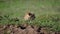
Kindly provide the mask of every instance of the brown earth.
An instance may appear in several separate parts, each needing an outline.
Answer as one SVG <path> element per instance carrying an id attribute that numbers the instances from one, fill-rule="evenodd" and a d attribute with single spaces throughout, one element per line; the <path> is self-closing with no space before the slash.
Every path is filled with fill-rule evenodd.
<path id="1" fill-rule="evenodd" d="M 3 25 L 5 26 L 0 25 L 0 34 L 60 34 L 60 32 L 55 32 L 46 30 L 49 28 L 43 27 L 39 27 L 28 25 L 24 24 L 22 25 Z"/>

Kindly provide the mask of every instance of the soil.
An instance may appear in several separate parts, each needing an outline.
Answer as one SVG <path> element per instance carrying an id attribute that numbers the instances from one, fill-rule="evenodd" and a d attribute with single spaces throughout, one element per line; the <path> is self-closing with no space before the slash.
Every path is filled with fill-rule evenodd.
<path id="1" fill-rule="evenodd" d="M 13 25 L 9 24 L 7 25 L 0 25 L 0 34 L 60 34 L 60 32 L 55 32 L 46 30 L 49 29 L 45 27 L 41 27 L 40 25 L 40 27 L 28 25 L 24 24 L 20 25 Z"/>

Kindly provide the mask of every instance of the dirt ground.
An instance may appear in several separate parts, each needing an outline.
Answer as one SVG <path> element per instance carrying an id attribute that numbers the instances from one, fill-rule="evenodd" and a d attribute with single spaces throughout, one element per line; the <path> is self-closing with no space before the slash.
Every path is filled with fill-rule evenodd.
<path id="1" fill-rule="evenodd" d="M 60 34 L 60 32 L 58 32 L 48 31 L 47 28 L 43 27 L 39 27 L 28 25 L 25 24 L 21 25 L 14 25 L 8 24 L 10 25 L 3 25 L 5 26 L 0 25 L 0 34 Z"/>

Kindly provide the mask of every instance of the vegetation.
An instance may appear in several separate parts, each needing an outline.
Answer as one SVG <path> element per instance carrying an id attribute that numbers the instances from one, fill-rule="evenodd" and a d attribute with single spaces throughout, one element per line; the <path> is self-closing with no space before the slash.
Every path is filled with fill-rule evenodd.
<path id="1" fill-rule="evenodd" d="M 7 24 L 18 24 L 27 23 L 31 25 L 44 26 L 51 28 L 55 31 L 60 31 L 60 0 L 0 0 L 0 24 L 4 25 Z M 23 17 L 24 15 L 27 11 L 29 11 L 35 13 L 36 18 L 34 19 L 36 20 L 28 21 L 24 21 Z"/>

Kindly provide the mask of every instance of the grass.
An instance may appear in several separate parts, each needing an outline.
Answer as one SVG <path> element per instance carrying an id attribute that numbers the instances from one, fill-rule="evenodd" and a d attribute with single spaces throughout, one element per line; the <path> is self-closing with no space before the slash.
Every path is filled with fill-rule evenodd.
<path id="1" fill-rule="evenodd" d="M 23 17 L 26 12 L 29 11 L 35 13 L 36 18 L 34 19 L 36 20 L 30 21 L 27 22 L 28 23 L 32 25 L 42 26 L 46 26 L 51 28 L 55 31 L 60 31 L 60 0 L 0 0 L 0 24 L 4 25 L 5 24 L 9 24 L 7 23 L 12 24 L 18 24 L 27 23 L 25 22 L 27 21 L 24 21 Z M 15 21 L 14 17 L 15 19 L 16 17 L 20 20 L 19 21 Z M 1 17 L 2 17 L 2 18 L 1 19 Z"/>

